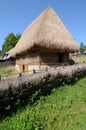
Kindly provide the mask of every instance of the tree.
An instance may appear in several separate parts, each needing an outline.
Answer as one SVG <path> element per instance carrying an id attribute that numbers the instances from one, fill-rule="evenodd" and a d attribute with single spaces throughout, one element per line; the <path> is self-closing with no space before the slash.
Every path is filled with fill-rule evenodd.
<path id="1" fill-rule="evenodd" d="M 18 41 L 20 39 L 21 35 L 20 33 L 15 35 L 12 33 L 8 34 L 8 35 L 5 39 L 4 44 L 2 46 L 2 55 L 3 55 L 8 51 L 14 47 Z"/>
<path id="2" fill-rule="evenodd" d="M 81 42 L 80 47 L 80 52 L 82 53 L 86 50 L 86 46 Z"/>
<path id="3" fill-rule="evenodd" d="M 0 51 L 0 57 L 1 55 L 1 49 Z"/>

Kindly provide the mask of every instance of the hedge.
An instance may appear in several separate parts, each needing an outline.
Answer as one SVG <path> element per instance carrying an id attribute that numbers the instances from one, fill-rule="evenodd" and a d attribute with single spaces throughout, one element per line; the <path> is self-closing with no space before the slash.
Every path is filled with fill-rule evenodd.
<path id="1" fill-rule="evenodd" d="M 50 69 L 46 72 L 34 74 L 22 75 L 15 78 L 1 80 L 0 83 L 0 111 L 10 109 L 15 108 L 19 105 L 24 103 L 28 101 L 32 95 L 36 92 L 39 92 L 35 95 L 37 96 L 37 94 L 42 94 L 44 95 L 50 92 L 53 88 L 62 86 L 63 85 L 68 84 L 72 84 L 74 83 L 81 78 L 85 76 L 86 76 L 86 64 L 84 63 L 82 64 L 76 64 L 74 65 L 61 67 L 55 68 Z"/>

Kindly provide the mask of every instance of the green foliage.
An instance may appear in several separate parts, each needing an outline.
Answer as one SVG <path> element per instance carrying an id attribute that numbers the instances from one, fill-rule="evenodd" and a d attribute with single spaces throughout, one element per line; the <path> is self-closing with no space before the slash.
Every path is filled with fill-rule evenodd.
<path id="1" fill-rule="evenodd" d="M 82 53 L 86 50 L 86 46 L 82 43 L 80 45 L 80 52 Z"/>
<path id="2" fill-rule="evenodd" d="M 14 114 L 10 117 L 5 118 L 0 124 L 0 130 L 85 130 L 86 128 L 86 86 L 86 77 L 77 82 L 75 85 L 66 85 L 65 87 L 61 87 L 56 89 L 53 89 L 50 95 L 48 95 L 45 97 L 41 96 L 40 98 L 41 99 L 37 101 L 32 105 L 28 105 L 22 110 L 18 110 L 16 114 Z"/>
<path id="3" fill-rule="evenodd" d="M 0 57 L 1 55 L 1 49 L 0 51 Z"/>
<path id="4" fill-rule="evenodd" d="M 8 34 L 8 35 L 5 39 L 4 44 L 2 46 L 2 55 L 4 55 L 4 54 L 15 46 L 21 36 L 21 34 L 17 34 L 15 35 L 12 33 Z"/>

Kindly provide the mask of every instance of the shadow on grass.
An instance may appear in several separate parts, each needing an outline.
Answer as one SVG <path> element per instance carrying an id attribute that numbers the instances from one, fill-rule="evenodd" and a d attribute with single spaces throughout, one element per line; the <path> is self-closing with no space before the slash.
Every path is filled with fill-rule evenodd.
<path id="1" fill-rule="evenodd" d="M 37 89 L 36 89 L 34 84 L 33 87 L 34 88 L 30 88 L 32 89 L 27 91 L 29 92 L 26 92 L 22 93 L 20 97 L 16 96 L 15 95 L 15 99 L 14 97 L 13 99 L 12 101 L 11 99 L 9 104 L 11 104 L 7 107 L 4 107 L 6 108 L 0 110 L 0 121 L 1 121 L 7 117 L 9 117 L 13 115 L 15 113 L 20 109 L 21 110 L 23 110 L 27 104 L 29 105 L 33 105 L 36 101 L 40 99 L 40 96 L 45 96 L 50 95 L 53 89 L 55 88 L 64 87 L 66 85 L 71 85 L 69 84 L 73 85 L 80 79 L 84 77 L 79 77 L 81 78 L 78 78 L 74 79 L 76 78 L 69 80 L 64 80 L 64 82 L 59 81 L 58 83 L 57 80 L 53 79 L 52 81 L 49 81 L 43 84 L 39 84 L 37 87 L 36 85 Z"/>

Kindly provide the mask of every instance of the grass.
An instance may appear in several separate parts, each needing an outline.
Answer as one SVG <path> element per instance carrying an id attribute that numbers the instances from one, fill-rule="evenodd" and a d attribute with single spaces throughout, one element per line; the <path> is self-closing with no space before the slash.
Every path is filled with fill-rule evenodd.
<path id="1" fill-rule="evenodd" d="M 17 71 L 15 67 L 16 66 L 7 66 L 5 67 L 0 67 L 0 74 L 2 78 L 11 77 L 19 73 Z"/>
<path id="2" fill-rule="evenodd" d="M 57 89 L 53 89 L 50 95 L 44 97 L 42 96 L 41 95 L 40 99 L 33 104 L 32 105 L 28 105 L 22 110 L 18 110 L 17 113 L 12 113 L 14 114 L 10 117 L 7 117 L 1 121 L 0 126 L 0 130 L 86 130 L 86 77 L 77 82 L 76 84 L 58 88 Z"/>
<path id="3" fill-rule="evenodd" d="M 72 59 L 76 62 L 86 62 L 86 56 L 73 56 Z"/>

